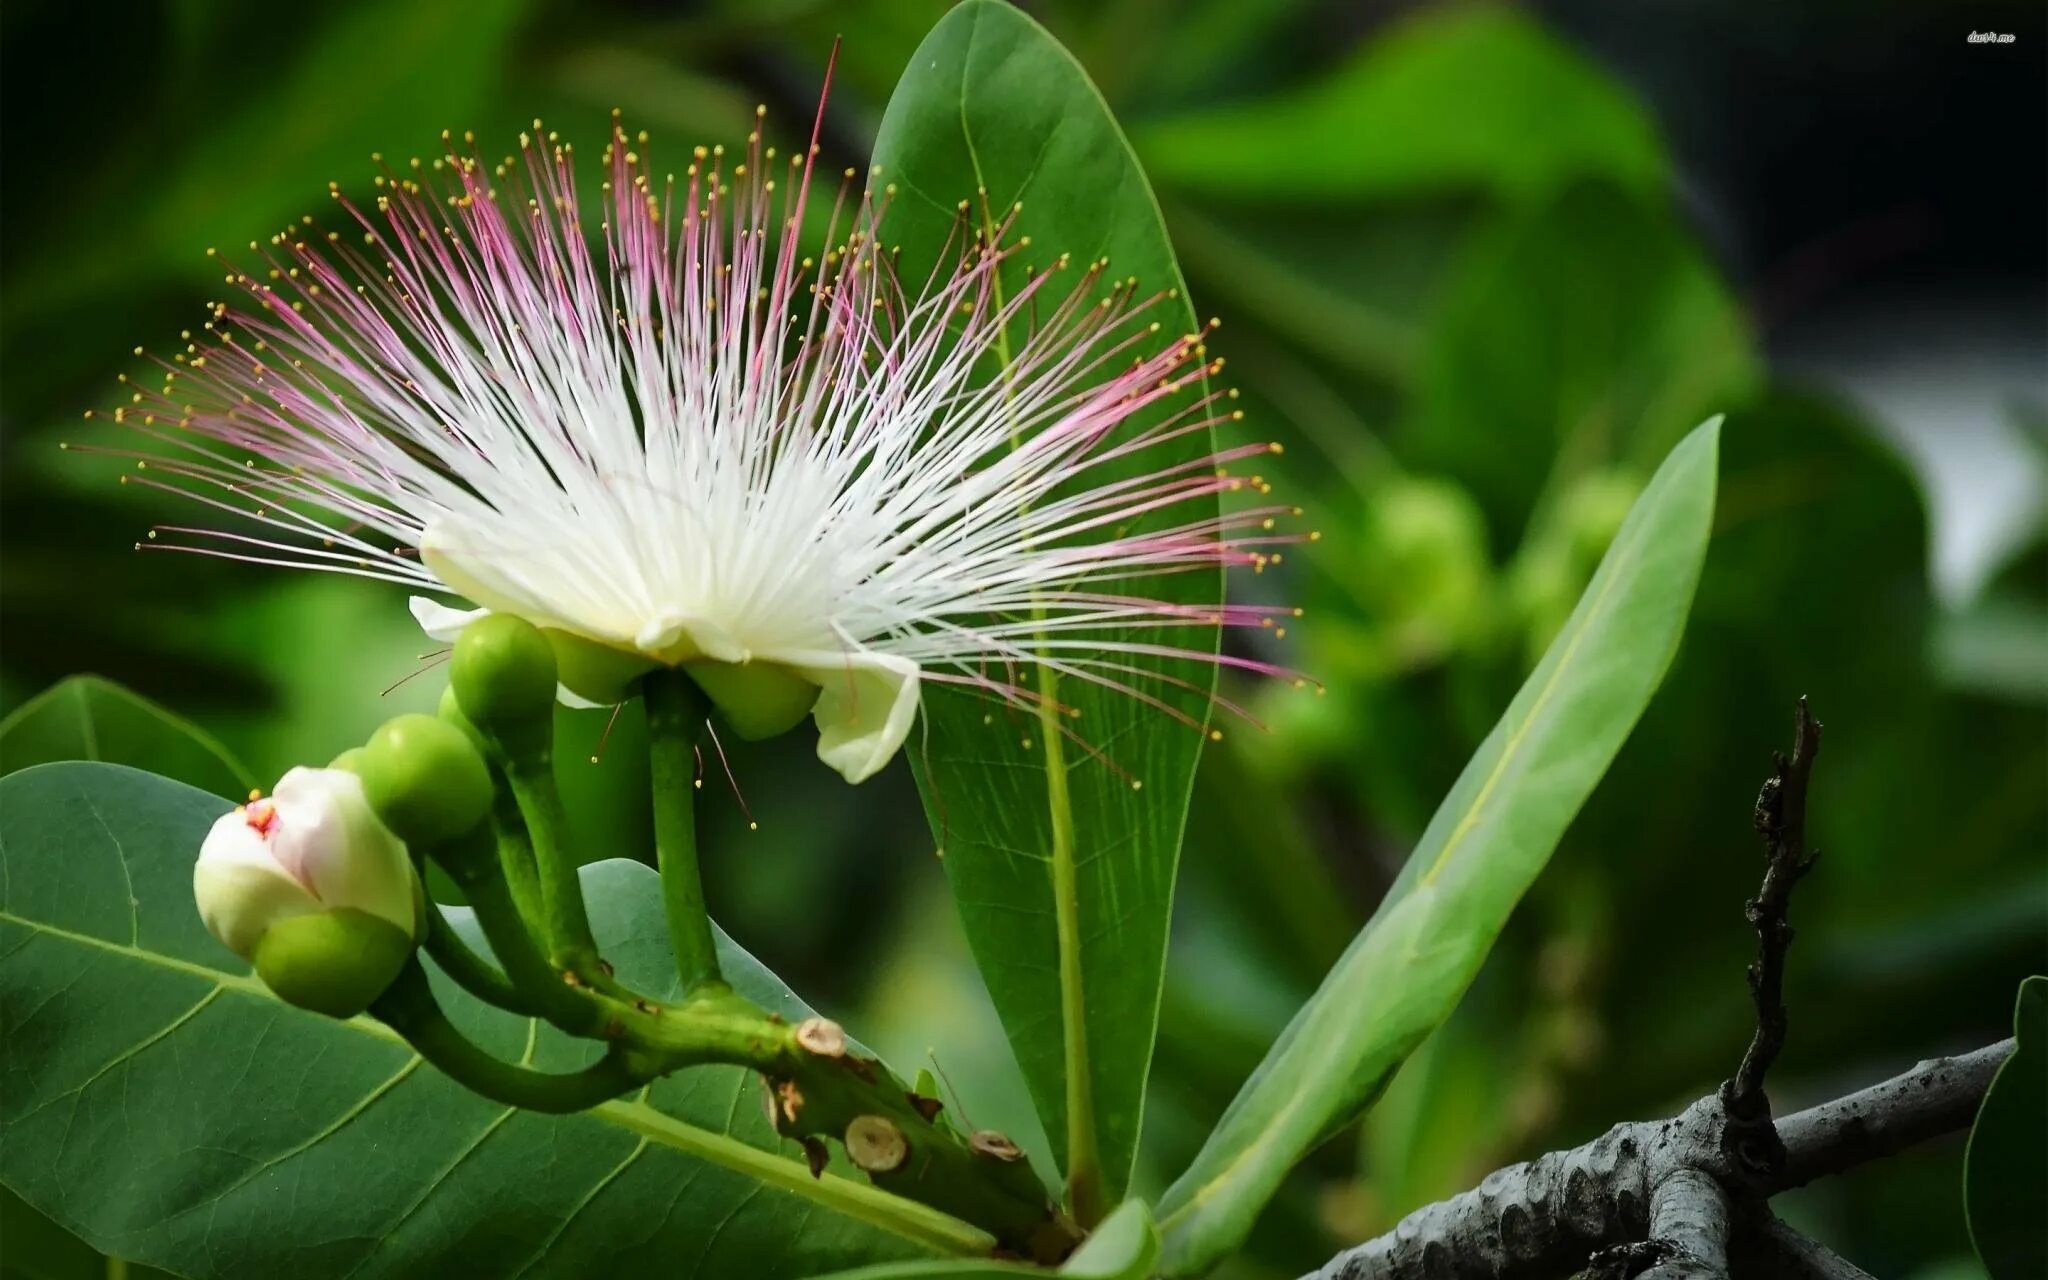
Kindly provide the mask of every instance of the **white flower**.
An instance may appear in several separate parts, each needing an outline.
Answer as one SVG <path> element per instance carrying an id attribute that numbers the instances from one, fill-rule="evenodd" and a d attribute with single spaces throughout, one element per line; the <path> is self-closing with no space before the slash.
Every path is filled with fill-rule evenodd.
<path id="1" fill-rule="evenodd" d="M 886 199 L 859 198 L 849 231 L 819 263 L 798 247 L 812 164 L 793 156 L 781 184 L 755 134 L 743 167 L 700 149 L 682 180 L 654 176 L 639 144 L 614 131 L 599 253 L 586 240 L 567 147 L 522 136 L 523 157 L 494 167 L 458 146 L 413 177 L 386 176 L 373 213 L 335 196 L 358 225 L 346 236 L 295 226 L 271 241 L 264 269 L 231 273 L 247 302 L 217 308 L 210 334 L 116 416 L 191 450 L 138 476 L 270 526 L 260 534 L 162 528 L 195 539 L 148 545 L 355 574 L 446 593 L 604 647 L 633 667 L 684 666 L 739 726 L 758 687 L 817 720 L 820 757 L 854 782 L 875 773 L 905 740 L 926 679 L 973 686 L 1026 706 L 1046 699 L 1033 667 L 1160 701 L 1139 688 L 1160 656 L 1218 661 L 1207 627 L 1268 625 L 1282 609 L 1180 605 L 1140 590 L 1155 576 L 1265 561 L 1277 506 L 1218 511 L 1218 493 L 1261 483 L 1229 472 L 1263 442 L 1190 459 L 1163 446 L 1238 415 L 1202 379 L 1215 370 L 1197 333 L 1163 343 L 1130 286 L 1103 287 L 1103 264 L 1041 271 L 1006 292 L 999 270 L 1025 246 L 960 226 L 957 260 L 920 288 L 905 288 L 874 237 Z M 442 638 L 476 615 L 420 598 L 414 612 Z M 718 667 L 757 669 L 758 679 L 728 679 Z"/>
<path id="2" fill-rule="evenodd" d="M 265 936 L 277 925 L 299 917 L 353 909 L 393 925 L 409 939 L 418 940 L 417 877 L 405 847 L 376 819 L 356 774 L 338 769 L 295 768 L 285 775 L 269 798 L 256 798 L 222 816 L 207 833 L 194 872 L 194 892 L 204 924 L 224 945 L 246 959 L 254 959 Z"/>

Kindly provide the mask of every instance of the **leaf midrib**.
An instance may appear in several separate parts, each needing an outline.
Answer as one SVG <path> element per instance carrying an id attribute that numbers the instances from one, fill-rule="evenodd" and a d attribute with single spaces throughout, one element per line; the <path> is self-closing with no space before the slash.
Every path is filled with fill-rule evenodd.
<path id="1" fill-rule="evenodd" d="M 1037 670 L 1040 702 L 1036 710 L 1045 753 L 1046 793 L 1051 844 L 1049 862 L 1059 974 L 1066 1129 L 1066 1177 L 1068 1208 L 1088 1226 L 1101 1207 L 1097 1202 L 1101 1174 L 1084 997 L 1079 912 L 1079 890 L 1071 796 L 1058 705 L 1059 672 L 1042 659 Z M 997 234 L 984 171 L 968 118 L 965 69 L 970 63 L 982 11 L 972 13 L 958 101 L 961 133 L 980 196 L 983 235 L 992 248 Z M 1007 394 L 1013 359 L 1005 323 L 998 326 L 996 355 Z M 991 272 L 997 315 L 1002 313 L 1004 294 L 1000 272 Z M 1035 622 L 1044 622 L 1045 612 L 1034 589 L 1031 611 Z M 1028 174 L 1012 199 L 1020 200 L 1031 179 Z M 1012 437 L 1013 451 L 1021 443 Z"/>
<path id="2" fill-rule="evenodd" d="M 994 1238 L 968 1224 L 937 1211 L 829 1172 L 814 1180 L 802 1165 L 732 1138 L 684 1122 L 640 1101 L 612 1100 L 581 1114 L 622 1129 L 644 1141 L 659 1144 L 749 1177 L 755 1181 L 822 1204 L 842 1214 L 924 1246 L 957 1255 L 983 1255 L 993 1250 Z M 222 991 L 250 997 L 275 1006 L 282 1003 L 257 979 L 0 910 L 0 923 L 11 923 L 63 942 L 93 948 L 138 963 L 181 973 L 213 983 Z M 404 1039 L 379 1022 L 360 1016 L 342 1023 L 351 1030 L 410 1050 Z"/>

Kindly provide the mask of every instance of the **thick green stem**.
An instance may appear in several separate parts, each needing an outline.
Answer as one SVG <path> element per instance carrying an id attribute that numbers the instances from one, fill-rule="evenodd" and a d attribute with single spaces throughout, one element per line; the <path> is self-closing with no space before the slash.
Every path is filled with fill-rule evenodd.
<path id="1" fill-rule="evenodd" d="M 540 937 L 544 948 L 551 945 L 545 935 L 546 920 L 535 854 L 517 803 L 502 773 L 499 769 L 495 780 L 499 782 L 490 819 L 503 877 L 519 914 Z"/>
<path id="2" fill-rule="evenodd" d="M 427 929 L 424 949 L 444 972 L 471 994 L 501 1009 L 528 1016 L 538 1013 L 532 1004 L 496 966 L 476 953 L 453 928 L 438 904 L 429 902 L 426 909 Z"/>
<path id="3" fill-rule="evenodd" d="M 610 1043 L 607 1059 L 577 1076 L 554 1077 L 492 1060 L 448 1029 L 414 965 L 373 1009 L 446 1073 L 493 1099 L 541 1110 L 573 1110 L 677 1070 L 709 1064 L 735 1064 L 761 1073 L 776 1101 L 775 1126 L 819 1160 L 825 1138 L 858 1148 L 863 1135 L 886 1134 L 903 1145 L 902 1160 L 855 1160 L 877 1186 L 986 1228 L 1012 1251 L 1050 1261 L 1062 1256 L 1079 1238 L 1071 1222 L 1057 1213 L 1014 1145 L 993 1133 L 964 1136 L 939 1117 L 937 1100 L 916 1095 L 873 1059 L 855 1053 L 837 1026 L 817 1017 L 792 1026 L 718 982 L 701 982 L 678 1001 L 662 1005 L 609 977 L 595 988 L 544 956 L 515 906 L 488 833 L 481 829 L 430 852 L 466 894 L 512 991 L 539 1015 L 566 1032 Z M 481 970 L 491 972 L 481 956 L 462 948 Z"/>
<path id="4" fill-rule="evenodd" d="M 594 970 L 598 958 L 585 907 L 566 815 L 556 786 L 550 753 L 528 759 L 507 758 L 504 773 L 529 837 L 538 882 L 542 921 L 551 956 L 562 967 L 582 972 Z"/>
<path id="5" fill-rule="evenodd" d="M 1058 1213 L 1019 1149 L 1004 1136 L 986 1131 L 964 1135 L 943 1118 L 935 1099 L 921 1097 L 888 1074 L 879 1062 L 843 1047 L 831 1051 L 839 1029 L 819 1018 L 798 1026 L 793 1053 L 781 1054 L 781 1061 L 763 1065 L 770 1110 L 779 1133 L 801 1140 L 815 1162 L 823 1155 L 822 1139 L 841 1141 L 851 1162 L 866 1172 L 874 1185 L 984 1227 L 1012 1252 L 1049 1265 L 1061 1261 L 1081 1237 L 1072 1220 Z M 831 1028 L 828 1037 L 815 1034 L 819 1027 Z"/>
<path id="6" fill-rule="evenodd" d="M 573 972 L 557 966 L 539 947 L 508 889 L 500 855 L 487 832 L 480 830 L 434 850 L 430 853 L 463 891 L 510 986 L 516 990 L 527 1012 L 539 1015 L 566 1032 L 588 1036 L 599 1035 L 606 1023 L 606 1010 Z"/>
<path id="7" fill-rule="evenodd" d="M 656 850 L 671 942 L 684 991 L 722 981 L 698 863 L 694 814 L 695 737 L 705 715 L 705 701 L 692 680 L 679 668 L 649 673 L 644 682 L 648 722 L 650 770 Z"/>
<path id="8" fill-rule="evenodd" d="M 583 1070 L 564 1074 L 538 1072 L 494 1058 L 461 1035 L 448 1020 L 433 996 L 425 973 L 416 960 L 405 967 L 391 987 L 372 1005 L 372 1013 L 404 1037 L 426 1061 L 478 1094 L 504 1104 L 538 1112 L 558 1114 L 584 1110 L 634 1089 L 642 1082 L 628 1066 L 625 1054 L 615 1050 Z"/>

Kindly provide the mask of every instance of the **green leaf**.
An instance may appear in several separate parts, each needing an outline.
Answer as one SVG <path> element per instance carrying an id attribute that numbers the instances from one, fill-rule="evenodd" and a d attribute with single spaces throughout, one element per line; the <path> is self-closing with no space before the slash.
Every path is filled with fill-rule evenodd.
<path id="1" fill-rule="evenodd" d="M 1489 516 L 1498 546 L 1508 546 L 1548 504 L 1554 508 L 1575 480 L 1600 467 L 1617 467 L 1646 475 L 1694 423 L 1745 398 L 1760 377 L 1743 311 L 1693 243 L 1668 215 L 1608 187 L 1581 187 L 1546 205 L 1508 216 L 1477 240 L 1448 289 L 1425 340 L 1414 395 L 1396 445 L 1412 469 L 1453 476 L 1470 488 Z"/>
<path id="2" fill-rule="evenodd" d="M 1143 1200 L 1131 1199 L 1124 1202 L 1107 1217 L 1059 1269 L 1059 1275 L 1086 1280 L 1145 1280 L 1159 1256 L 1160 1240 L 1148 1206 Z"/>
<path id="3" fill-rule="evenodd" d="M 1384 902 L 1238 1095 L 1197 1158 L 1160 1202 L 1168 1275 L 1193 1275 L 1239 1244 L 1294 1162 L 1369 1106 L 1403 1060 L 1454 1008 L 1521 896 L 1538 875 L 1654 693 L 1677 648 L 1702 563 L 1713 516 L 1719 419 L 1700 427 L 1673 451 L 1630 513 L 1569 620 L 1444 800 Z"/>
<path id="4" fill-rule="evenodd" d="M 2048 1275 L 2048 1247 L 2041 1230 L 2041 1207 L 2048 1202 L 2048 977 L 2032 976 L 2020 984 L 2014 1016 L 2016 1050 L 2000 1067 L 1987 1091 L 1971 1133 L 1965 1157 L 1964 1198 L 1971 1239 L 1992 1280 L 2037 1280 Z"/>
<path id="5" fill-rule="evenodd" d="M 0 774 L 12 773 L 33 765 L 64 760 L 99 761 L 145 769 L 220 796 L 240 797 L 257 784 L 251 773 L 209 734 L 159 705 L 99 676 L 81 675 L 66 678 L 25 703 L 0 722 Z"/>
<path id="6" fill-rule="evenodd" d="M 980 1250 L 988 1238 L 966 1225 L 832 1172 L 816 1180 L 766 1125 L 755 1080 L 737 1068 L 694 1068 L 588 1112 L 556 1118 L 500 1108 L 441 1077 L 374 1020 L 336 1022 L 282 1005 L 204 930 L 191 903 L 190 870 L 200 839 L 225 802 L 179 784 L 116 766 L 54 763 L 0 779 L 0 1111 L 0 1182 L 99 1249 L 192 1276 L 288 1275 L 313 1279 L 361 1274 L 797 1276 L 880 1260 Z M 616 859 L 583 871 L 597 935 L 622 976 L 659 997 L 674 987 L 656 876 L 644 865 Z M 485 1008 L 437 981 L 456 1024 L 500 1056 L 564 1070 L 587 1062 L 594 1048 Z M 725 970 L 744 993 L 793 1019 L 808 1011 L 748 955 L 727 943 Z"/>
<path id="7" fill-rule="evenodd" d="M 171 1280 L 168 1274 L 157 1269 L 110 1260 L 24 1203 L 11 1192 L 0 1187 L 0 1241 L 4 1241 L 4 1258 L 0 1258 L 0 1275 L 10 1280 L 112 1280 L 125 1274 L 125 1280 Z"/>
<path id="8" fill-rule="evenodd" d="M 1081 1212 L 1120 1200 L 1134 1157 L 1157 1021 L 1174 876 L 1200 735 L 1134 697 L 1044 671 L 1032 679 L 1049 706 L 1037 716 L 1009 711 L 984 697 L 927 683 L 921 746 L 912 753 L 926 805 L 976 957 Z M 1023 204 L 1012 235 L 1031 237 L 1030 258 L 1045 266 L 1064 251 L 1080 264 L 1107 255 L 1114 277 L 1136 277 L 1141 294 L 1182 290 L 1142 317 L 1163 322 L 1156 343 L 1194 329 L 1194 318 L 1150 189 L 1114 120 L 1075 59 L 1031 19 L 997 0 L 969 0 L 949 12 L 920 47 L 888 105 L 874 152 L 882 180 L 898 190 L 883 234 L 902 249 L 902 278 L 919 281 L 943 252 L 961 200 L 971 200 L 977 217 Z M 1215 674 L 1207 662 L 1138 657 L 1133 685 L 1203 723 Z M 1202 458 L 1214 447 L 1201 431 L 1093 472 L 1101 482 Z M 1190 604 L 1219 600 L 1220 574 L 1193 572 L 1141 580 L 1130 591 Z M 1206 653 L 1216 643 L 1213 630 L 1175 628 L 1131 638 Z M 1130 531 L 1196 517 L 1183 507 L 1134 520 Z M 1004 288 L 1016 288 L 1024 267 L 1013 261 Z M 1063 726 L 1053 702 L 1079 709 Z"/>
<path id="9" fill-rule="evenodd" d="M 879 1264 L 838 1273 L 820 1280 L 1009 1280 L 1021 1276 L 1060 1276 L 1086 1280 L 1145 1280 L 1159 1254 L 1159 1238 L 1145 1202 L 1133 1199 L 1120 1204 L 1055 1273 L 1029 1265 L 973 1259 L 943 1259 Z"/>
<path id="10" fill-rule="evenodd" d="M 1507 199 L 1541 198 L 1577 177 L 1598 176 L 1640 192 L 1658 189 L 1666 176 L 1661 146 L 1646 111 L 1622 87 L 1517 7 L 1480 5 L 1424 10 L 1371 43 L 1322 80 L 1263 99 L 1180 114 L 1133 130 L 1139 151 L 1160 186 L 1200 194 L 1296 201 L 1399 197 L 1483 190 Z"/>

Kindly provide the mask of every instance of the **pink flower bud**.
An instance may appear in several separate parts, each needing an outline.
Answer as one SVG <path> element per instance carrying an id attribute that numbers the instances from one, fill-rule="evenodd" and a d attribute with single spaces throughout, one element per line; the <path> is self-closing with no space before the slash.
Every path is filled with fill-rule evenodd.
<path id="1" fill-rule="evenodd" d="M 405 846 L 380 823 L 366 800 L 360 778 L 344 769 L 295 768 L 285 775 L 270 797 L 253 799 L 220 818 L 206 836 L 194 872 L 194 891 L 202 918 L 211 932 L 238 955 L 253 959 L 263 936 L 275 925 L 295 917 L 342 910 L 356 910 L 389 923 L 415 942 L 420 937 L 417 877 Z"/>

